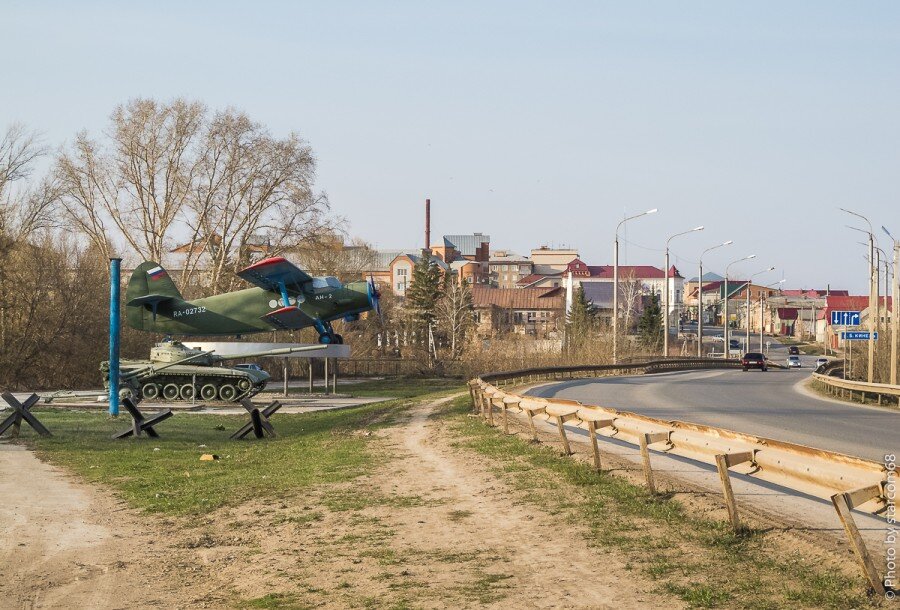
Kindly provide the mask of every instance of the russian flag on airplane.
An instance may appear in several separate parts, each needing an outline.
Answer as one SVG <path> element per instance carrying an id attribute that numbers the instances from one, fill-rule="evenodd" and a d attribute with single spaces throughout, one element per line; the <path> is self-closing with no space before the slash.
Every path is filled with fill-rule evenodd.
<path id="1" fill-rule="evenodd" d="M 157 266 L 147 271 L 147 273 L 151 280 L 156 280 L 166 275 L 166 271 L 160 266 Z"/>

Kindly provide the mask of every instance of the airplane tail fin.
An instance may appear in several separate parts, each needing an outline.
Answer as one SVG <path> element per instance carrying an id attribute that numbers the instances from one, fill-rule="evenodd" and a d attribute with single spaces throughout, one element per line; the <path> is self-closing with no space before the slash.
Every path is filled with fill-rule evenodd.
<path id="1" fill-rule="evenodd" d="M 125 297 L 126 309 L 126 320 L 129 326 L 135 329 L 153 331 L 159 304 L 175 300 L 182 300 L 182 295 L 166 271 L 156 262 L 149 261 L 141 264 L 135 269 L 127 285 Z"/>

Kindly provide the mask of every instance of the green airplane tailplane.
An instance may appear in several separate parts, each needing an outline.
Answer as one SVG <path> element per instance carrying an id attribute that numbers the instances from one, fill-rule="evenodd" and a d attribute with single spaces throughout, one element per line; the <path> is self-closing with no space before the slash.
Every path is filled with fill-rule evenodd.
<path id="1" fill-rule="evenodd" d="M 129 281 L 125 294 L 126 310 L 126 319 L 129 326 L 139 330 L 154 331 L 154 310 L 161 302 L 183 302 L 182 295 L 166 271 L 156 262 L 149 261 L 141 264 L 135 269 Z M 143 305 L 150 305 L 149 309 Z"/>

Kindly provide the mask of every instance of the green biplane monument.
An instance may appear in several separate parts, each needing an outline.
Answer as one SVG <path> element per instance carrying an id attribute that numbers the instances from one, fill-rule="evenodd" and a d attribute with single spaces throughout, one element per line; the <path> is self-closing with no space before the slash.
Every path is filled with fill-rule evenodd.
<path id="1" fill-rule="evenodd" d="M 333 331 L 332 322 L 337 320 L 356 321 L 361 313 L 372 310 L 379 312 L 379 294 L 373 280 L 354 282 L 344 285 L 334 277 L 312 277 L 282 257 L 274 257 L 260 261 L 240 271 L 238 275 L 257 287 L 189 301 L 185 300 L 165 270 L 156 262 L 144 262 L 135 269 L 126 290 L 126 320 L 131 328 L 170 335 L 240 335 L 275 330 L 293 330 L 312 326 L 318 331 L 320 344 L 343 343 L 342 337 Z"/>

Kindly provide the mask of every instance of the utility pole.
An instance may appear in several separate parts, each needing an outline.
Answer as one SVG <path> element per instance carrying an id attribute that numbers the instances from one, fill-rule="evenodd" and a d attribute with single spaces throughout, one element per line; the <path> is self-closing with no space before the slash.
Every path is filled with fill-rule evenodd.
<path id="1" fill-rule="evenodd" d="M 659 210 L 655 208 L 645 212 L 626 218 L 619 222 L 615 230 L 614 249 L 614 278 L 613 301 L 613 363 L 618 363 L 618 320 L 619 316 L 618 299 L 618 273 L 619 249 L 618 230 L 627 221 L 647 215 L 655 213 Z"/>
<path id="2" fill-rule="evenodd" d="M 664 325 L 664 333 L 663 358 L 668 357 L 669 345 L 669 325 L 670 289 L 669 270 L 670 260 L 669 245 L 672 239 L 676 237 L 698 231 L 701 231 L 705 228 L 701 225 L 692 229 L 675 234 L 669 237 L 666 242 L 665 253 L 664 280 L 665 287 L 664 292 L 663 317 Z M 674 284 L 674 273 L 672 280 Z"/>
<path id="3" fill-rule="evenodd" d="M 883 231 L 894 241 L 893 258 L 893 269 L 892 298 L 890 319 L 891 337 L 891 343 L 890 384 L 897 385 L 898 381 L 897 377 L 898 359 L 898 338 L 900 338 L 900 317 L 897 313 L 898 301 L 900 301 L 900 240 L 895 239 L 887 229 L 882 226 Z"/>
<path id="4" fill-rule="evenodd" d="M 702 252 L 699 258 L 698 293 L 698 330 L 697 357 L 702 357 L 703 327 L 704 310 L 703 309 L 703 265 L 702 260 L 704 255 L 708 252 L 712 250 L 732 244 L 734 240 L 729 240 L 715 246 L 708 248 Z"/>
<path id="5" fill-rule="evenodd" d="M 775 270 L 775 266 L 771 266 L 771 267 L 763 271 L 758 272 L 750 276 L 747 282 L 746 288 L 746 337 L 745 341 L 747 350 L 749 351 L 750 341 L 750 291 L 752 284 L 752 279 L 759 275 Z"/>
<path id="6" fill-rule="evenodd" d="M 728 278 L 730 266 L 739 262 L 752 259 L 757 256 L 753 254 L 740 259 L 733 261 L 726 266 L 724 284 L 724 304 L 723 308 L 724 312 L 723 328 L 724 348 L 724 359 L 728 359 L 730 355 L 730 337 L 728 315 L 728 308 L 729 286 Z"/>
<path id="7" fill-rule="evenodd" d="M 877 313 L 877 268 L 875 265 L 875 249 L 874 236 L 871 223 L 866 217 L 861 214 L 843 208 L 841 210 L 864 220 L 869 227 L 868 236 L 869 258 L 868 256 L 869 268 L 869 303 L 868 330 L 869 334 L 868 343 L 868 362 L 867 381 L 871 384 L 874 380 L 875 354 L 875 341 L 874 337 L 876 320 L 873 314 Z"/>

